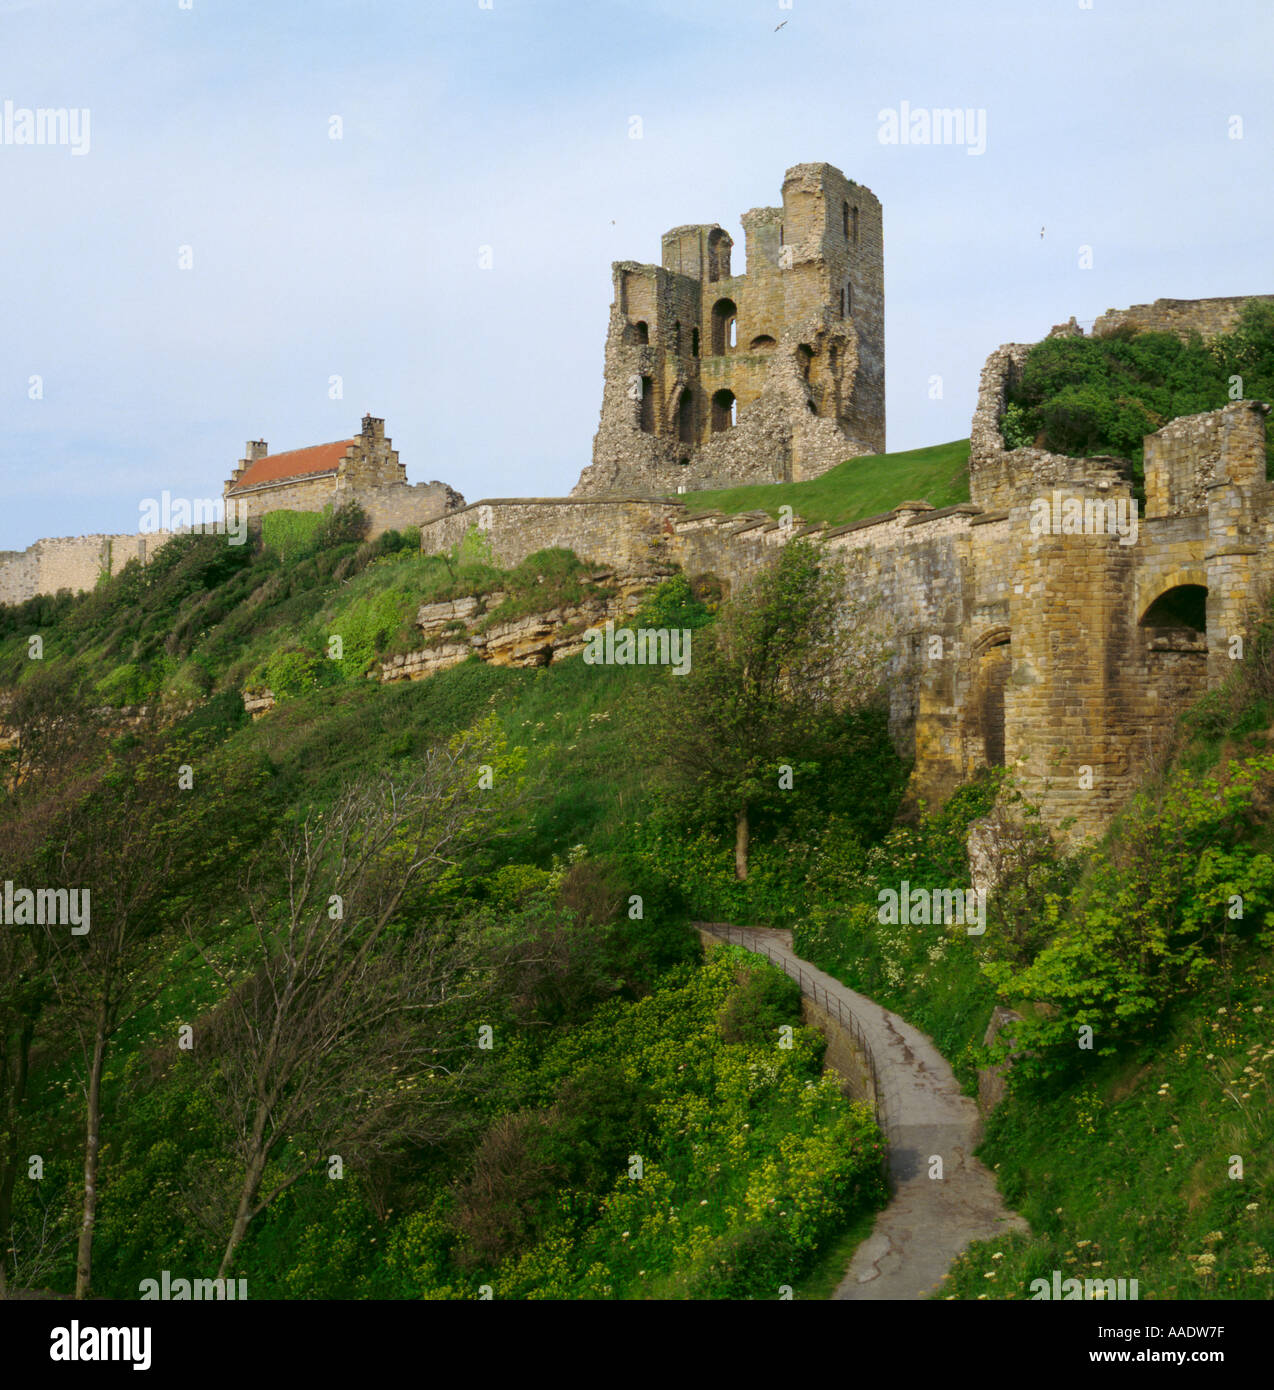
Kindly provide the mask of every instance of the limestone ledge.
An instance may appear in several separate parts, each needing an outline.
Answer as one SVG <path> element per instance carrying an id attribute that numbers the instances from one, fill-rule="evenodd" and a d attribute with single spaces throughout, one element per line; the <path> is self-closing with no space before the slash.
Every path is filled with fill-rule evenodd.
<path id="1" fill-rule="evenodd" d="M 546 666 L 583 651 L 585 630 L 630 615 L 638 609 L 648 592 L 672 572 L 664 566 L 642 574 L 620 574 L 604 570 L 590 575 L 591 582 L 609 585 L 614 591 L 612 597 L 598 597 L 501 622 L 488 621 L 506 595 L 502 591 L 421 606 L 415 623 L 428 643 L 418 650 L 385 658 L 368 676 L 384 683 L 420 679 L 464 661 L 473 655 L 494 665 L 524 668 Z"/>

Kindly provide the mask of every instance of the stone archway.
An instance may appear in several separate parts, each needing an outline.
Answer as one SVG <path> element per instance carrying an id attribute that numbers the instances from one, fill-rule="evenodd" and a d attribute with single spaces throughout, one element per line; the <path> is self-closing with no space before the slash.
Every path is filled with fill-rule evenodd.
<path id="1" fill-rule="evenodd" d="M 966 704 L 965 737 L 966 762 L 969 772 L 981 767 L 1001 767 L 1005 765 L 1006 732 L 1005 715 L 1005 690 L 1012 667 L 1011 633 L 1009 627 L 997 627 L 982 634 L 973 644 L 970 662 L 970 677 Z"/>

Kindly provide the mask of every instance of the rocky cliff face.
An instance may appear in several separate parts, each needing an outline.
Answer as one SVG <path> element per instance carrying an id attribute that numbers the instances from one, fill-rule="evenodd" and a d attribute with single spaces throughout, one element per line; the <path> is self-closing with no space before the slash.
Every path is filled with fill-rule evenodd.
<path id="1" fill-rule="evenodd" d="M 368 672 L 368 678 L 385 683 L 421 679 L 475 656 L 491 664 L 513 667 L 542 667 L 583 651 L 586 630 L 636 613 L 648 593 L 675 571 L 667 566 L 648 564 L 639 572 L 600 570 L 588 576 L 588 584 L 594 591 L 575 603 L 547 607 L 541 611 L 501 619 L 499 611 L 507 596 L 503 590 L 422 605 L 415 618 L 421 639 L 418 649 L 384 658 Z M 244 690 L 244 708 L 255 720 L 273 708 L 277 699 L 270 689 Z"/>
<path id="2" fill-rule="evenodd" d="M 585 631 L 636 612 L 647 593 L 672 571 L 661 567 L 642 574 L 621 574 L 605 570 L 589 577 L 606 591 L 578 602 L 500 621 L 497 612 L 506 595 L 500 592 L 425 605 L 418 611 L 417 624 L 425 640 L 419 650 L 386 658 L 371 675 L 385 682 L 419 679 L 475 656 L 495 665 L 516 667 L 541 667 L 583 651 Z"/>

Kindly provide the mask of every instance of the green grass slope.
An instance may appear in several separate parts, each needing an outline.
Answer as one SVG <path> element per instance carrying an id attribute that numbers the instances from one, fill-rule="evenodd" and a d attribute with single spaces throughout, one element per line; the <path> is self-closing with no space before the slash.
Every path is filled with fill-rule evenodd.
<path id="1" fill-rule="evenodd" d="M 925 500 L 937 509 L 969 501 L 968 463 L 969 440 L 960 440 L 924 448 L 847 460 L 816 479 L 795 483 L 753 485 L 692 492 L 679 497 L 692 510 L 719 510 L 726 513 L 764 510 L 777 518 L 780 506 L 789 505 L 805 521 L 846 524 L 889 511 L 903 500 Z"/>

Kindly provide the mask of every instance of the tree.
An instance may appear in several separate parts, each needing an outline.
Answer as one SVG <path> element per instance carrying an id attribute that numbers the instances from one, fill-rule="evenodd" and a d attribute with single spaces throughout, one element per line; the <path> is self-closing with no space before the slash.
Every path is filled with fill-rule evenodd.
<path id="1" fill-rule="evenodd" d="M 364 1160 L 399 1142 L 428 1143 L 442 1134 L 456 1086 L 476 1043 L 452 1025 L 455 1008 L 482 989 L 481 950 L 470 933 L 424 917 L 430 894 L 454 875 L 464 854 L 496 830 L 519 789 L 519 758 L 506 753 L 492 718 L 426 754 L 421 769 L 407 780 L 371 774 L 348 786 L 329 812 L 313 812 L 283 843 L 283 891 L 249 890 L 252 929 L 245 977 L 206 957 L 227 986 L 226 1002 L 198 1046 L 216 1061 L 211 1078 L 235 1137 L 238 1193 L 218 1277 L 226 1278 L 250 1223 L 295 1182 L 334 1155 Z"/>
<path id="2" fill-rule="evenodd" d="M 714 629 L 697 635 L 690 674 L 665 683 L 651 731 L 656 755 L 664 765 L 673 791 L 698 816 L 734 822 L 736 878 L 747 878 L 752 818 L 756 809 L 781 795 L 781 767 L 811 766 L 832 755 L 844 732 L 846 712 L 866 705 L 881 688 L 881 646 L 864 620 L 867 610 L 847 590 L 843 572 L 808 541 L 784 545 L 776 561 L 724 609 Z"/>
<path id="3" fill-rule="evenodd" d="M 76 1267 L 76 1298 L 90 1297 L 104 1107 L 103 1084 L 109 1050 L 118 1030 L 160 992 L 169 960 L 164 941 L 193 901 L 215 901 L 224 871 L 215 861 L 233 863 L 261 805 L 259 770 L 246 763 L 228 768 L 198 757 L 201 739 L 149 727 L 116 740 L 96 770 L 92 784 L 62 817 L 44 855 L 44 881 L 89 892 L 82 935 L 57 922 L 42 926 L 48 966 L 61 1017 L 77 1039 L 84 1059 L 84 1182 Z"/>
<path id="4" fill-rule="evenodd" d="M 0 751 L 0 841 L 5 847 L 5 876 L 19 886 L 39 884 L 41 852 L 58 819 L 83 795 L 98 755 L 99 732 L 76 681 L 64 668 L 52 667 L 35 673 L 18 687 L 3 709 L 3 747 Z M 13 1199 L 16 1180 L 27 1168 L 23 1121 L 33 1046 L 46 1028 L 48 1010 L 54 996 L 45 935 L 37 924 L 11 923 L 0 929 L 0 1298 L 6 1297 L 13 1259 Z"/>

